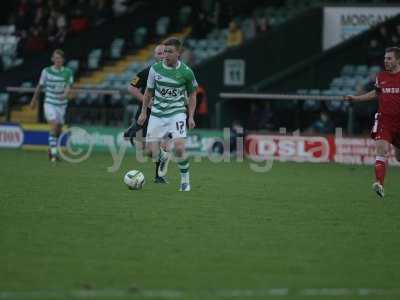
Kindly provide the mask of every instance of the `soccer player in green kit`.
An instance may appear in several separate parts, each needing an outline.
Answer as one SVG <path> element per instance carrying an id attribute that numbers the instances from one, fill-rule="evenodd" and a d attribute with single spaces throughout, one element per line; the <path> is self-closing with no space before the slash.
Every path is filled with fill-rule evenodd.
<path id="1" fill-rule="evenodd" d="M 150 106 L 151 100 L 153 99 L 146 137 L 147 146 L 154 158 L 160 156 L 160 173 L 164 174 L 166 170 L 163 170 L 163 162 L 169 158 L 163 157 L 163 151 L 160 152 L 160 142 L 166 134 L 170 134 L 174 145 L 176 158 L 180 170 L 181 178 L 180 191 L 190 191 L 189 161 L 185 149 L 187 132 L 186 131 L 188 126 L 190 130 L 195 127 L 194 114 L 196 106 L 196 90 L 198 85 L 193 72 L 188 66 L 179 60 L 182 45 L 179 39 L 172 37 L 163 42 L 165 55 L 163 61 L 154 64 L 150 69 L 142 107 L 141 113 L 138 119 L 138 124 L 143 125 L 147 117 L 147 110 Z"/>
<path id="2" fill-rule="evenodd" d="M 68 94 L 73 83 L 73 73 L 71 69 L 64 66 L 64 52 L 57 48 L 53 53 L 51 58 L 53 65 L 45 68 L 42 70 L 39 82 L 36 88 L 31 101 L 31 107 L 36 108 L 41 90 L 43 87 L 45 92 L 44 109 L 44 114 L 46 119 L 50 126 L 49 140 L 49 159 L 53 162 L 59 159 L 57 148 L 57 141 L 62 131 L 62 127 L 65 121 L 65 115 L 68 101 L 67 98 Z"/>

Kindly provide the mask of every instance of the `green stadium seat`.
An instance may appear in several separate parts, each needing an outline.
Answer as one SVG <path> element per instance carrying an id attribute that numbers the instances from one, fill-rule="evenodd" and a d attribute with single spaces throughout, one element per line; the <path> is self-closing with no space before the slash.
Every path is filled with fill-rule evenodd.
<path id="1" fill-rule="evenodd" d="M 381 71 L 381 68 L 378 66 L 371 66 L 368 71 L 369 74 L 375 74 Z"/>
<path id="2" fill-rule="evenodd" d="M 79 60 L 71 60 L 65 65 L 68 67 L 75 73 L 77 73 L 77 72 L 79 69 Z"/>
<path id="3" fill-rule="evenodd" d="M 358 65 L 357 67 L 356 65 L 355 71 L 355 75 L 359 75 L 364 76 L 368 74 L 368 66 L 366 65 Z"/>
<path id="4" fill-rule="evenodd" d="M 341 75 L 344 76 L 352 76 L 354 73 L 354 69 L 355 69 L 353 65 L 346 65 L 342 68 L 341 73 Z"/>

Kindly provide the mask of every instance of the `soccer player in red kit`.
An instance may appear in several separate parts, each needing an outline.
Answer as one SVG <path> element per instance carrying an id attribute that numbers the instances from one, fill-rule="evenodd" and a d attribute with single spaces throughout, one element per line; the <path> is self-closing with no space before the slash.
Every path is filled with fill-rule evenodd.
<path id="1" fill-rule="evenodd" d="M 384 62 L 385 70 L 377 74 L 375 86 L 375 89 L 365 94 L 356 96 L 345 96 L 345 100 L 356 101 L 363 101 L 372 100 L 378 98 L 379 107 L 378 112 L 375 116 L 375 122 L 371 134 L 372 138 L 376 140 L 376 147 L 377 151 L 375 165 L 375 171 L 376 181 L 372 184 L 373 189 L 380 197 L 384 198 L 384 182 L 386 171 L 388 167 L 388 156 L 391 143 L 395 148 L 396 159 L 400 161 L 400 47 L 390 47 L 385 50 Z"/>

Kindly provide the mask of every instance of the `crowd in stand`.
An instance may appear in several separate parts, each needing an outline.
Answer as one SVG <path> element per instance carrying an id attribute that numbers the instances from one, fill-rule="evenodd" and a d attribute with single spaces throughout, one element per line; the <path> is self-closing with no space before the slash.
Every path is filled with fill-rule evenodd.
<path id="1" fill-rule="evenodd" d="M 15 24 L 17 34 L 20 39 L 18 50 L 20 56 L 31 53 L 38 53 L 49 48 L 56 48 L 62 46 L 67 36 L 77 34 L 88 29 L 91 26 L 96 26 L 113 17 L 114 14 L 122 14 L 124 6 L 121 1 L 113 0 L 93 0 L 89 1 L 83 0 L 36 0 L 32 1 L 24 0 L 19 0 L 16 4 L 14 10 L 9 17 L 8 24 Z"/>
<path id="2" fill-rule="evenodd" d="M 211 30 L 216 29 L 223 29 L 228 28 L 228 32 L 227 43 L 228 47 L 231 47 L 239 45 L 244 41 L 255 37 L 257 33 L 265 32 L 269 29 L 268 18 L 264 15 L 258 16 L 254 13 L 248 18 L 242 22 L 239 17 L 244 13 L 240 10 L 240 6 L 236 6 L 229 1 L 228 2 L 219 0 L 221 1 L 213 1 L 211 5 L 202 7 L 200 11 L 196 11 L 196 14 L 193 19 L 192 26 L 192 37 L 196 39 L 204 39 Z M 248 12 L 246 12 L 245 16 L 248 16 Z"/>

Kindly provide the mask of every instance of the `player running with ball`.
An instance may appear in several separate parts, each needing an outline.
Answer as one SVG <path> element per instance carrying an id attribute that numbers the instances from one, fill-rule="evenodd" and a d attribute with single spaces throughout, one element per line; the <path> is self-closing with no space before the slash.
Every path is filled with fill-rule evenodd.
<path id="1" fill-rule="evenodd" d="M 195 127 L 194 115 L 196 104 L 196 90 L 198 85 L 192 70 L 185 64 L 179 60 L 181 49 L 181 42 L 176 38 L 172 37 L 163 42 L 165 56 L 163 61 L 154 64 L 150 69 L 146 89 L 144 96 L 141 113 L 138 119 L 138 124 L 143 125 L 147 117 L 147 110 L 150 106 L 151 100 L 153 99 L 146 137 L 147 145 L 146 145 L 154 158 L 158 158 L 160 150 L 160 142 L 166 134 L 171 134 L 174 146 L 176 159 L 180 170 L 181 178 L 180 191 L 190 191 L 189 162 L 185 149 L 186 137 L 187 133 L 186 130 L 187 124 L 190 130 Z M 163 162 L 166 158 L 160 156 L 160 176 L 164 176 L 166 170 L 162 170 Z"/>
<path id="2" fill-rule="evenodd" d="M 375 86 L 375 89 L 365 94 L 356 96 L 346 96 L 344 100 L 356 101 L 354 102 L 372 100 L 378 97 L 379 107 L 378 112 L 375 116 L 375 122 L 371 134 L 372 138 L 376 140 L 376 146 L 377 152 L 375 164 L 375 171 L 376 181 L 372 184 L 373 189 L 380 197 L 384 198 L 384 182 L 386 171 L 388 167 L 388 157 L 391 143 L 395 148 L 396 159 L 400 162 L 400 48 L 396 47 L 392 47 L 385 50 L 384 62 L 385 70 L 377 74 Z"/>

